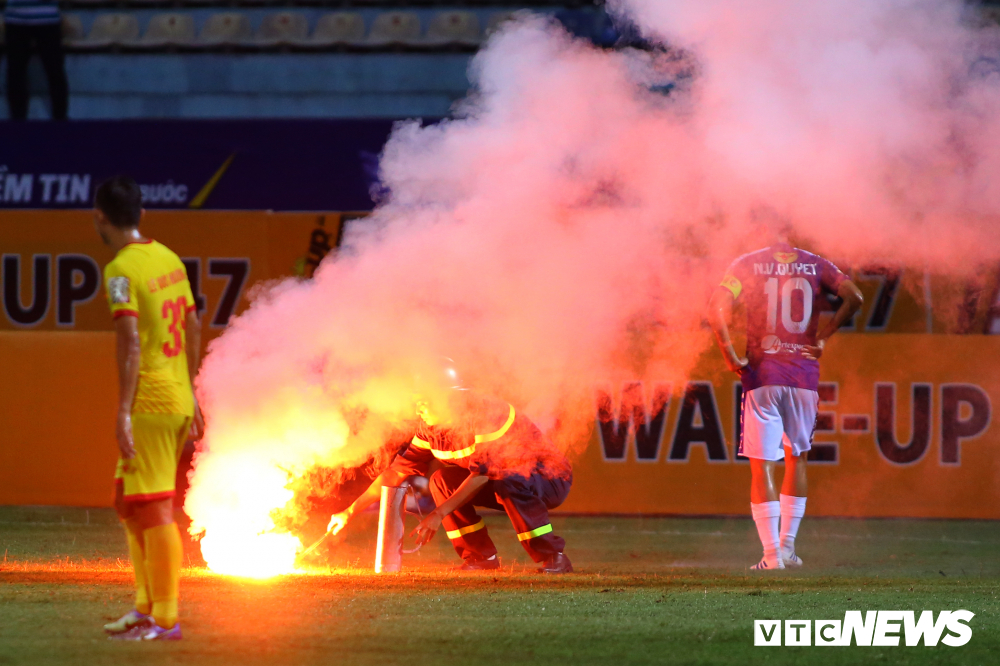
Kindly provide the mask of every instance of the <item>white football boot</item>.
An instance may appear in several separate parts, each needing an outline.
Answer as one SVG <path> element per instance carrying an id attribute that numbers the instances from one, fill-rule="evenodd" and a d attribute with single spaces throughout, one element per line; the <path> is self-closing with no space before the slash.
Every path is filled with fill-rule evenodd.
<path id="1" fill-rule="evenodd" d="M 117 620 L 104 625 L 104 631 L 109 634 L 119 634 L 127 632 L 137 626 L 147 624 L 150 620 L 150 616 L 133 609 Z"/>
<path id="2" fill-rule="evenodd" d="M 774 570 L 786 568 L 780 555 L 776 560 L 776 564 L 769 564 L 765 558 L 762 558 L 757 564 L 750 567 L 750 571 Z"/>
<path id="3" fill-rule="evenodd" d="M 801 558 L 799 558 L 793 549 L 789 551 L 782 549 L 781 554 L 781 559 L 783 562 L 785 568 L 796 568 L 804 566 Z"/>

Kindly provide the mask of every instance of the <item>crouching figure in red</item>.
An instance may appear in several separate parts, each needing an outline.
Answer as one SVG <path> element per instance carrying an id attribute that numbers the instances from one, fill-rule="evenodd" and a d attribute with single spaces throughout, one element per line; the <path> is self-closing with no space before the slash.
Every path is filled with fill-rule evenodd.
<path id="1" fill-rule="evenodd" d="M 332 516 L 328 530 L 336 535 L 356 513 L 379 500 L 382 486 L 399 486 L 410 476 L 428 476 L 436 509 L 424 518 L 414 532 L 419 543 L 426 543 L 442 524 L 458 555 L 465 561 L 460 571 L 499 569 L 497 550 L 476 507 L 485 507 L 506 511 L 524 548 L 544 573 L 571 573 L 573 565 L 564 553 L 565 540 L 555 534 L 547 512 L 563 503 L 571 489 L 572 473 L 570 462 L 545 436 L 537 426 L 507 402 L 462 389 L 433 405 L 430 399 L 418 399 L 416 411 L 421 420 L 409 445 L 348 509 Z"/>

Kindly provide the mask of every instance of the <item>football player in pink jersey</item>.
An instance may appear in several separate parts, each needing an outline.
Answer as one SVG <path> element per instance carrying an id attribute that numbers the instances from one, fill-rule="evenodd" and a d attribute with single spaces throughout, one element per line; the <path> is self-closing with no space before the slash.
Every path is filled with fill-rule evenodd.
<path id="1" fill-rule="evenodd" d="M 740 376 L 743 386 L 742 424 L 740 454 L 749 458 L 752 473 L 751 508 L 765 554 L 752 570 L 777 569 L 803 565 L 793 545 L 805 509 L 807 490 L 806 461 L 811 446 L 818 406 L 819 360 L 827 340 L 856 313 L 863 301 L 861 291 L 834 264 L 815 254 L 791 246 L 782 238 L 775 245 L 741 256 L 732 263 L 710 299 L 709 320 L 728 368 Z M 747 357 L 741 357 L 734 348 L 728 331 L 734 302 L 742 302 L 746 308 Z M 842 301 L 832 318 L 819 330 L 819 301 L 826 293 L 836 294 Z M 774 477 L 775 462 L 784 459 L 786 466 L 779 496 Z"/>

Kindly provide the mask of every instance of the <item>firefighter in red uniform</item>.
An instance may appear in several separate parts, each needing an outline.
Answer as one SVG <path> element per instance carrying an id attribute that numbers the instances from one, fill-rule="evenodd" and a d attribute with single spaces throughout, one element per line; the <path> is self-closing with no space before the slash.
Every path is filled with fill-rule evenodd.
<path id="1" fill-rule="evenodd" d="M 531 421 L 506 402 L 465 390 L 455 390 L 437 405 L 422 399 L 417 400 L 417 412 L 421 422 L 409 445 L 348 509 L 332 517 L 328 529 L 333 535 L 340 531 L 354 514 L 379 500 L 382 486 L 400 486 L 410 475 L 430 476 L 430 488 L 437 507 L 413 531 L 420 543 L 429 541 L 441 524 L 464 563 L 460 570 L 487 570 L 501 567 L 497 552 L 483 520 L 474 509 L 478 506 L 504 510 L 510 518 L 521 544 L 544 573 L 567 573 L 573 571 L 570 561 L 563 551 L 566 542 L 553 531 L 547 510 L 560 506 L 568 495 L 572 481 L 572 470 L 568 460 Z"/>

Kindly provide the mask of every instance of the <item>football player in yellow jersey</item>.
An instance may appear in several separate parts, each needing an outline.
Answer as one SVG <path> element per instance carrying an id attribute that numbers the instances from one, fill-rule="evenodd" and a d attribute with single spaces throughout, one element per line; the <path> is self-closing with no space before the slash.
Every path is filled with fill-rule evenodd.
<path id="1" fill-rule="evenodd" d="M 96 191 L 94 217 L 97 233 L 118 253 L 105 269 L 105 285 L 116 332 L 119 379 L 119 399 L 116 434 L 120 455 L 116 472 L 116 508 L 125 527 L 136 581 L 136 608 L 104 628 L 116 640 L 178 640 L 181 636 L 177 610 L 182 543 L 172 512 L 177 464 L 187 437 L 199 438 L 203 424 L 192 389 L 192 377 L 198 370 L 200 344 L 200 323 L 184 265 L 177 255 L 161 244 L 144 237 L 138 228 L 143 215 L 141 191 L 133 179 L 117 176 L 101 184 Z"/>

